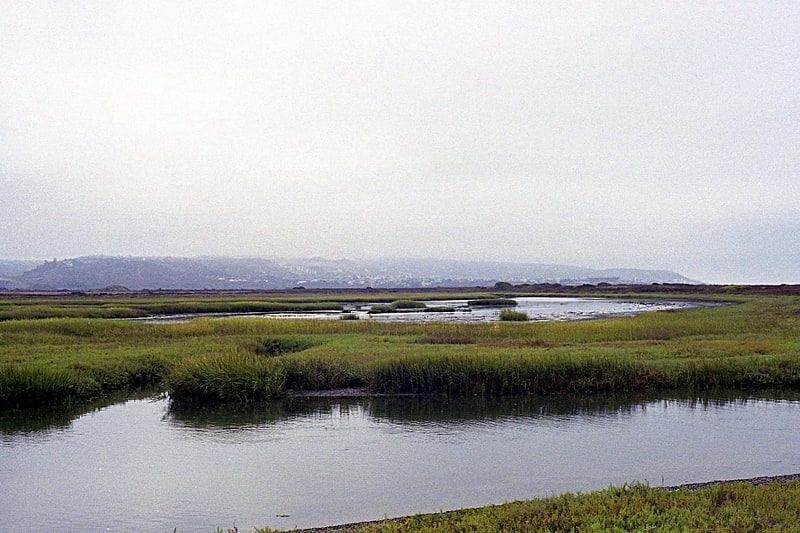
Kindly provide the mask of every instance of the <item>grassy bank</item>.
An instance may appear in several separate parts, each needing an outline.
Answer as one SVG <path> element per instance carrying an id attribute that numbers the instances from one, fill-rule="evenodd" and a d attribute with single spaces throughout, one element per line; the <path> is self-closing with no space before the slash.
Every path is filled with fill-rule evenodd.
<path id="1" fill-rule="evenodd" d="M 796 532 L 800 521 L 800 481 L 756 486 L 746 483 L 729 483 L 695 491 L 685 490 L 671 491 L 640 485 L 616 487 L 580 495 L 570 494 L 472 509 L 417 516 L 368 524 L 346 530 L 355 533 L 394 533 L 417 532 L 422 533 L 479 532 L 575 532 L 579 531 L 616 532 L 673 532 L 677 531 L 754 533 L 759 532 Z M 261 533 L 276 532 L 268 528 L 256 530 Z"/>
<path id="2" fill-rule="evenodd" d="M 608 391 L 654 391 L 681 388 L 800 388 L 800 296 L 760 296 L 743 298 L 739 304 L 669 312 L 648 313 L 629 318 L 559 323 L 507 322 L 475 324 L 408 324 L 358 320 L 283 320 L 248 318 L 200 319 L 174 324 L 152 324 L 91 318 L 58 318 L 0 321 L 0 408 L 83 401 L 106 393 L 154 385 L 169 390 L 175 400 L 188 402 L 261 400 L 299 390 L 363 386 L 380 393 L 513 394 Z M 151 305 L 165 307 L 161 299 Z"/>
<path id="3" fill-rule="evenodd" d="M 342 305 L 335 302 L 308 302 L 269 300 L 244 300 L 228 298 L 158 298 L 144 299 L 140 297 L 136 299 L 115 298 L 111 300 L 91 298 L 67 298 L 63 300 L 37 300 L 26 302 L 0 302 L 0 321 L 18 319 L 36 319 L 60 317 L 85 318 L 140 318 L 157 315 L 195 314 L 208 313 L 263 313 L 288 312 L 341 311 Z"/>

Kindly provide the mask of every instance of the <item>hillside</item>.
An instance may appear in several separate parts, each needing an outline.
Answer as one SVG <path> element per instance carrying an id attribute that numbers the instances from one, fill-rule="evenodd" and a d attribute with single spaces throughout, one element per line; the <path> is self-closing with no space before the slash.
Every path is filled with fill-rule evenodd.
<path id="1" fill-rule="evenodd" d="M 87 256 L 70 259 L 48 261 L 23 271 L 16 264 L 17 270 L 0 276 L 0 288 L 36 290 L 89 290 L 110 287 L 121 287 L 133 290 L 151 289 L 224 290 L 247 289 L 283 289 L 301 286 L 308 288 L 390 288 L 490 286 L 499 281 L 514 283 L 557 283 L 568 285 L 607 283 L 698 283 L 676 273 L 656 270 L 624 269 L 597 270 L 572 266 L 529 263 L 481 262 L 427 259 L 331 260 L 321 258 L 301 259 L 280 259 L 209 257 L 186 258 L 164 257 L 126 257 Z"/>

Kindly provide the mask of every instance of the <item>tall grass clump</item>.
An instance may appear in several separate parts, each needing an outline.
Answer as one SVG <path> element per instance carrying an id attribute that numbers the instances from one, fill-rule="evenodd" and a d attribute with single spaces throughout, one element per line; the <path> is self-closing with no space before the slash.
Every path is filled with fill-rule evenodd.
<path id="1" fill-rule="evenodd" d="M 0 409 L 9 409 L 36 406 L 65 404 L 75 401 L 84 401 L 97 396 L 101 393 L 101 386 L 96 381 L 89 377 L 67 369 L 47 367 L 40 365 L 28 367 L 13 367 L 8 364 L 0 368 Z"/>
<path id="2" fill-rule="evenodd" d="M 228 353 L 184 360 L 176 365 L 166 380 L 167 389 L 174 401 L 199 403 L 208 402 L 246 402 L 266 400 L 280 396 L 290 391 L 313 390 L 322 390 L 364 385 L 363 373 L 357 365 L 329 359 L 309 357 L 267 358 L 245 353 Z"/>
<path id="3" fill-rule="evenodd" d="M 73 363 L 70 368 L 89 376 L 98 383 L 103 393 L 121 390 L 130 390 L 159 385 L 172 366 L 163 358 L 149 353 L 110 361 L 100 361 L 91 363 L 83 362 Z"/>
<path id="4" fill-rule="evenodd" d="M 290 391 L 323 390 L 351 387 L 359 387 L 365 384 L 364 372 L 361 365 L 340 360 L 318 357 L 290 357 L 282 360 L 286 375 L 285 390 Z"/>
<path id="5" fill-rule="evenodd" d="M 637 390 L 665 382 L 669 378 L 664 372 L 650 366 L 630 360 L 607 357 L 547 356 L 527 356 L 509 353 L 497 354 L 421 355 L 377 361 L 370 370 L 366 384 L 374 391 L 384 393 L 505 394 L 535 394 Z"/>
<path id="6" fill-rule="evenodd" d="M 507 322 L 524 322 L 528 321 L 528 316 L 526 312 L 520 311 L 514 311 L 510 309 L 502 309 L 499 315 L 499 320 Z"/>
<path id="7" fill-rule="evenodd" d="M 284 366 L 279 359 L 259 357 L 251 354 L 237 353 L 227 353 L 185 360 L 176 365 L 165 381 L 172 400 L 179 402 L 243 402 L 264 400 L 276 397 L 283 393 L 287 377 Z"/>

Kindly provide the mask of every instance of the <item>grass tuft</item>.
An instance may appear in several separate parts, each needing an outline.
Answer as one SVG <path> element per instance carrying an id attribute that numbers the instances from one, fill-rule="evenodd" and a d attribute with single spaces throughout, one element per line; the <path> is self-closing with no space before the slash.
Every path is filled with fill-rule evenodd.
<path id="1" fill-rule="evenodd" d="M 499 315 L 499 320 L 507 322 L 524 322 L 528 321 L 528 316 L 526 312 L 516 311 L 509 309 L 502 309 Z"/>

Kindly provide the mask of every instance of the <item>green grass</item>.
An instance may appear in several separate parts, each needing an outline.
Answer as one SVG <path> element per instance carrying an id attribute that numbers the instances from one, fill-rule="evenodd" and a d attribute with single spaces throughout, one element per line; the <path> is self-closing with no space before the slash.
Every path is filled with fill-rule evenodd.
<path id="1" fill-rule="evenodd" d="M 677 389 L 750 388 L 800 389 L 800 298 L 787 296 L 742 297 L 739 304 L 678 311 L 646 313 L 633 317 L 581 322 L 411 323 L 389 323 L 367 320 L 281 320 L 254 318 L 196 319 L 183 323 L 157 324 L 90 318 L 49 318 L 0 322 L 0 408 L 86 401 L 116 391 L 135 391 L 142 387 L 161 387 L 181 401 L 253 401 L 301 390 L 362 386 L 384 393 L 515 394 L 611 391 L 656 391 Z"/>
<path id="2" fill-rule="evenodd" d="M 729 483 L 695 491 L 685 489 L 670 491 L 639 484 L 622 486 L 584 494 L 569 493 L 558 496 L 455 511 L 384 520 L 347 530 L 358 533 L 371 533 L 530 532 L 654 532 L 669 533 L 681 531 L 720 533 L 796 532 L 800 523 L 800 481 L 756 486 L 745 483 Z M 278 531 L 267 528 L 255 531 L 266 533 Z"/>
<path id="3" fill-rule="evenodd" d="M 192 295 L 182 297 L 178 296 L 94 297 L 65 296 L 61 298 L 17 298 L 0 301 L 0 321 L 16 319 L 35 319 L 61 317 L 88 318 L 138 318 L 155 315 L 214 313 L 255 313 L 321 311 L 339 311 L 343 309 L 342 303 L 323 299 L 315 301 L 305 301 L 279 296 L 267 297 L 245 296 L 206 296 Z"/>
<path id="4" fill-rule="evenodd" d="M 528 316 L 526 312 L 516 311 L 509 309 L 502 309 L 499 315 L 499 319 L 502 321 L 515 322 L 524 322 L 528 320 Z"/>

